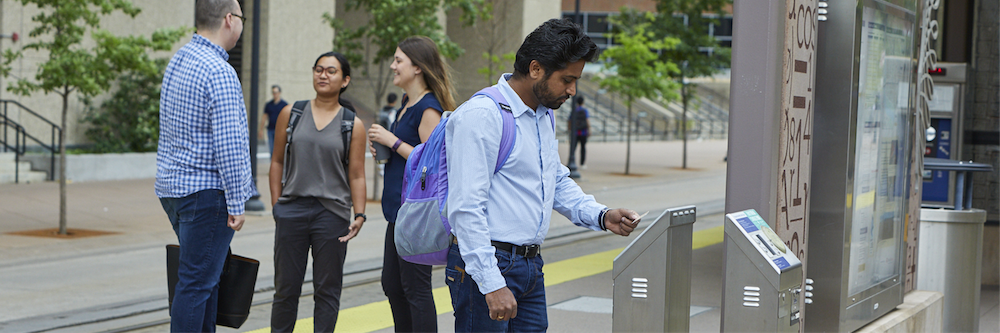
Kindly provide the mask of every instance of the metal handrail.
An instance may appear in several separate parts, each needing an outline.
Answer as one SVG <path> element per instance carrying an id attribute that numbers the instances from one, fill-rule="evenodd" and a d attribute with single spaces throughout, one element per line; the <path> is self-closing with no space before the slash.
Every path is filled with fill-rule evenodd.
<path id="1" fill-rule="evenodd" d="M 62 128 L 16 101 L 10 100 L 0 100 L 2 107 L 0 110 L 0 123 L 3 131 L 0 135 L 0 148 L 13 150 L 15 154 L 15 182 L 19 182 L 19 168 L 20 156 L 27 152 L 27 140 L 35 141 L 41 147 L 49 151 L 50 155 L 49 171 L 48 175 L 49 181 L 54 180 L 55 172 L 55 155 L 61 148 L 63 144 L 62 139 Z M 18 123 L 13 121 L 8 115 L 9 104 L 13 104 L 29 114 L 42 121 L 50 126 L 50 142 L 47 146 L 43 141 L 28 133 L 25 127 Z M 8 140 L 10 127 L 14 129 L 14 145 L 12 146 Z"/>

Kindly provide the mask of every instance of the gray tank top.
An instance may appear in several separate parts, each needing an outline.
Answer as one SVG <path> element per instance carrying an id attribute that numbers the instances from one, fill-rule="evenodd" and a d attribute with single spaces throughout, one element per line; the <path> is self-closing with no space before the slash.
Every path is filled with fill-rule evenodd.
<path id="1" fill-rule="evenodd" d="M 339 112 L 322 130 L 318 130 L 312 114 L 311 103 L 307 103 L 300 119 L 292 134 L 292 140 L 287 157 L 288 177 L 278 202 L 281 203 L 291 201 L 299 197 L 316 197 L 326 209 L 348 221 L 352 220 L 350 216 L 352 204 L 346 166 L 342 160 L 347 148 L 344 144 L 341 131 L 340 120 L 343 115 Z"/>

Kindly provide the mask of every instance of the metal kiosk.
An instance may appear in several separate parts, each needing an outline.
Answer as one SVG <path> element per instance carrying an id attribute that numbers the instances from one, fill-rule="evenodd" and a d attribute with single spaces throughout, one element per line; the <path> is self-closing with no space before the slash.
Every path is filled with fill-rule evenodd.
<path id="1" fill-rule="evenodd" d="M 666 210 L 622 251 L 614 260 L 613 269 L 613 332 L 640 332 L 685 332 L 689 330 L 690 318 L 692 239 L 693 224 L 696 219 L 696 206 L 685 206 Z"/>
<path id="2" fill-rule="evenodd" d="M 723 294 L 722 332 L 799 332 L 800 305 L 798 299 L 802 289 L 803 270 L 800 262 L 755 210 L 751 209 L 726 215 L 725 230 L 725 282 Z"/>

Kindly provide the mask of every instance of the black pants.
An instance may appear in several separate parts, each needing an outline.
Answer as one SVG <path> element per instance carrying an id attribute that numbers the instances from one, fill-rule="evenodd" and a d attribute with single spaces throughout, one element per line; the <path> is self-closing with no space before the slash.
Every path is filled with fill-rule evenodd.
<path id="1" fill-rule="evenodd" d="M 398 255 L 394 242 L 394 223 L 389 223 L 386 229 L 384 258 L 381 282 L 385 293 L 389 301 L 395 325 L 395 332 L 437 332 L 437 316 L 432 292 L 431 275 L 432 266 L 412 263 L 405 261 Z"/>
<path id="2" fill-rule="evenodd" d="M 347 243 L 337 240 L 348 233 L 349 222 L 327 210 L 316 198 L 304 197 L 292 201 L 275 205 L 272 212 L 276 221 L 274 253 L 275 277 L 275 291 L 271 317 L 271 332 L 292 332 L 297 318 L 298 303 L 304 279 L 309 249 L 312 249 L 313 262 L 314 308 L 314 332 L 333 332 L 337 322 L 339 310 Z"/>
<path id="3" fill-rule="evenodd" d="M 585 144 L 586 146 L 588 136 L 584 136 L 576 135 L 574 140 L 570 140 L 570 145 L 569 162 L 573 162 L 575 155 L 576 145 L 579 144 L 580 148 L 580 160 L 579 167 L 585 164 L 586 155 L 586 151 Z"/>

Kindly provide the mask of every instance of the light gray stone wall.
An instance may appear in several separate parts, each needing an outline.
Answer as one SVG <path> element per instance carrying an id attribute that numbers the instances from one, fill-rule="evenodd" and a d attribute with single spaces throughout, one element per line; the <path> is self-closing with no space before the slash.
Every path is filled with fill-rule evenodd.
<path id="1" fill-rule="evenodd" d="M 260 75 L 258 109 L 249 111 L 261 113 L 264 103 L 271 99 L 270 86 L 277 83 L 283 87 L 283 98 L 288 101 L 314 98 L 310 68 L 317 56 L 333 49 L 334 30 L 322 20 L 322 13 L 327 12 L 344 19 L 350 28 L 369 24 L 367 14 L 356 12 L 345 12 L 344 1 L 314 0 L 261 0 Z M 143 10 L 134 20 L 122 14 L 114 14 L 103 18 L 102 27 L 118 35 L 151 35 L 156 29 L 183 26 L 194 27 L 194 0 L 131 0 Z M 441 13 L 442 23 L 449 37 L 466 50 L 466 54 L 451 63 L 458 93 L 455 100 L 462 102 L 478 89 L 495 82 L 496 77 L 488 81 L 476 70 L 487 65 L 482 56 L 484 47 L 476 30 L 458 23 L 458 13 Z M 524 37 L 543 21 L 560 16 L 560 0 L 493 0 L 502 3 L 507 21 L 502 25 L 509 39 L 500 42 L 500 54 L 516 51 Z M 31 17 L 39 13 L 33 6 L 23 6 L 16 0 L 0 0 L 0 33 L 18 32 L 23 38 L 17 44 L 11 44 L 10 40 L 0 40 L 0 50 L 12 47 L 19 48 L 27 42 L 26 37 L 32 26 Z M 37 93 L 29 97 L 16 96 L 6 90 L 11 79 L 0 79 L 0 99 L 16 100 L 56 124 L 60 122 L 61 102 L 58 95 Z M 352 64 L 352 83 L 345 96 L 353 101 L 365 117 L 364 111 L 377 111 L 384 102 L 375 102 L 371 81 L 362 74 L 364 64 Z M 242 82 L 248 109 L 250 105 L 250 69 L 252 30 L 252 0 L 244 0 L 244 13 L 249 16 L 243 34 L 243 47 Z M 69 98 L 67 145 L 73 146 L 88 143 L 83 135 L 87 126 L 80 123 L 84 107 L 75 94 Z M 33 77 L 39 63 L 45 60 L 45 55 L 37 52 L 25 52 L 25 59 L 15 62 L 12 73 L 18 77 Z M 47 124 L 15 111 L 10 116 L 25 125 L 30 133 L 48 141 L 50 130 Z M 168 58 L 191 39 L 185 37 L 169 52 L 161 52 L 155 56 Z M 401 94 L 401 90 L 389 84 L 388 91 Z M 380 67 L 373 66 L 368 69 L 375 74 Z M 513 68 L 509 65 L 501 72 L 509 72 Z M 388 70 L 389 63 L 379 64 Z M 99 96 L 97 103 L 107 97 Z"/>
<path id="2" fill-rule="evenodd" d="M 101 28 L 118 35 L 139 35 L 148 37 L 156 30 L 161 28 L 187 26 L 194 27 L 194 0 L 173 0 L 169 1 L 151 0 L 132 0 L 133 4 L 142 9 L 141 13 L 133 19 L 124 14 L 118 13 L 102 17 Z M 25 51 L 24 58 L 13 63 L 12 74 L 14 78 L 0 79 L 0 99 L 8 99 L 15 100 L 59 126 L 61 119 L 61 97 L 56 94 L 46 94 L 39 92 L 27 97 L 16 95 L 6 90 L 17 76 L 33 79 L 39 64 L 47 60 L 47 54 L 33 51 Z M 35 6 L 22 6 L 20 1 L 0 0 L 0 34 L 9 34 L 16 31 L 22 38 L 16 43 L 12 43 L 10 39 L 0 39 L 0 50 L 9 49 L 18 50 L 34 39 L 27 36 L 34 25 L 31 18 L 40 12 Z M 87 127 L 79 122 L 83 115 L 84 105 L 79 100 L 79 94 L 70 94 L 67 116 L 66 144 L 71 146 L 85 143 L 84 133 Z M 29 134 L 40 137 L 45 144 L 49 143 L 50 127 L 25 113 L 11 109 L 11 118 L 25 126 Z M 190 39 L 185 37 L 175 47 L 174 51 L 154 54 L 155 57 L 169 57 L 181 46 Z M 93 46 L 88 33 L 84 45 Z M 97 104 L 107 96 L 102 96 L 96 99 Z"/>

